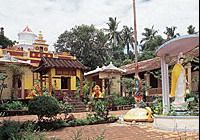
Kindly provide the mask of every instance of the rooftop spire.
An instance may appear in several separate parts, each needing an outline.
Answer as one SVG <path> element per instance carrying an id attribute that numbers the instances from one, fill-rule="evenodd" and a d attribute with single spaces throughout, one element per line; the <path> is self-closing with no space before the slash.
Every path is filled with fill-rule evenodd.
<path id="1" fill-rule="evenodd" d="M 32 32 L 32 31 L 27 25 L 23 31 L 24 32 Z"/>

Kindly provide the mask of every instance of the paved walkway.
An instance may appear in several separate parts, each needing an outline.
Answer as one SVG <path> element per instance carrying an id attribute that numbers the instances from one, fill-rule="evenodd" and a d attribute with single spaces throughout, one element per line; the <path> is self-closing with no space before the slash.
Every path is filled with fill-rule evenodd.
<path id="1" fill-rule="evenodd" d="M 86 126 L 74 127 L 69 127 L 46 133 L 50 137 L 54 137 L 58 138 L 62 140 L 73 140 L 72 138 L 80 132 L 81 132 L 80 135 L 81 133 L 83 139 L 81 140 L 88 140 L 88 138 L 95 138 L 100 135 L 103 134 L 103 135 L 105 139 L 103 140 L 198 140 L 199 138 L 199 133 L 195 133 L 187 132 L 188 133 L 182 132 L 170 132 L 153 129 L 152 126 L 143 124 L 144 125 L 127 125 L 115 123 L 112 124 L 103 124 Z"/>
<path id="2" fill-rule="evenodd" d="M 24 115 L 22 116 L 12 116 L 4 117 L 0 117 L 0 121 L 5 120 L 9 120 L 24 121 L 29 121 L 27 120 L 31 121 L 35 121 L 37 120 L 37 116 L 35 115 Z M 69 114 L 73 114 L 75 118 L 86 118 L 87 114 L 89 114 L 89 112 L 82 112 L 80 113 L 71 113 Z M 129 110 L 123 110 L 119 111 L 110 111 L 110 113 L 108 114 L 113 115 L 120 115 L 124 114 Z M 64 118 L 64 114 L 62 114 L 60 115 L 57 116 L 60 117 Z"/>
<path id="3" fill-rule="evenodd" d="M 105 124 L 93 125 L 74 127 L 68 127 L 64 128 L 54 131 L 46 132 L 46 134 L 50 137 L 55 137 L 60 139 L 61 140 L 73 140 L 72 137 L 74 137 L 78 132 L 83 135 L 81 140 L 89 140 L 86 138 L 93 138 L 102 134 L 102 132 L 105 139 L 103 140 L 198 140 L 199 138 L 199 133 L 197 132 L 174 132 L 164 131 L 153 128 L 153 124 L 151 123 L 132 123 L 134 124 L 128 123 L 114 123 L 110 124 Z M 24 116 L 0 117 L 0 121 L 4 120 L 8 120 L 25 121 L 30 120 L 32 121 L 37 120 L 37 116 L 33 115 L 26 115 Z M 75 117 L 76 118 L 85 118 L 88 113 L 89 112 L 84 112 L 82 113 L 72 113 Z M 120 111 L 111 111 L 110 114 L 113 115 L 123 115 L 129 110 L 124 110 Z M 61 115 L 58 117 L 62 117 L 65 115 Z"/>

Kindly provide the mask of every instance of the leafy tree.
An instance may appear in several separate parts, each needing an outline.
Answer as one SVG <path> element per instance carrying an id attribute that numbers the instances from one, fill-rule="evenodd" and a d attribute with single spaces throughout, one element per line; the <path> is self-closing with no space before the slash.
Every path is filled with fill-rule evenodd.
<path id="1" fill-rule="evenodd" d="M 171 27 L 166 27 L 166 31 L 163 33 L 167 35 L 167 40 L 170 40 L 179 36 L 181 35 L 179 33 L 175 33 L 175 32 L 177 28 L 178 27 L 173 26 Z"/>
<path id="2" fill-rule="evenodd" d="M 57 52 L 67 51 L 76 56 L 78 60 L 84 64 L 92 69 L 94 69 L 98 66 L 102 66 L 104 63 L 108 58 L 108 53 L 107 38 L 103 31 L 95 28 L 94 25 L 89 26 L 85 25 L 80 25 L 82 26 L 76 26 L 69 31 L 65 31 L 64 33 L 59 36 L 57 41 L 54 45 Z"/>
<path id="3" fill-rule="evenodd" d="M 196 34 L 199 33 L 195 31 L 195 27 L 193 25 L 189 25 L 187 28 L 187 33 L 190 34 Z"/>
<path id="4" fill-rule="evenodd" d="M 107 33 L 109 48 L 109 56 L 110 56 L 108 61 L 107 62 L 108 64 L 111 60 L 116 67 L 121 66 L 123 62 L 127 57 L 124 52 L 124 49 L 125 45 L 122 38 L 122 31 L 118 31 L 117 28 L 118 30 L 119 21 L 118 23 L 116 17 L 114 18 L 110 17 L 109 20 L 108 24 L 107 22 L 108 28 L 109 29 L 104 29 Z"/>
<path id="5" fill-rule="evenodd" d="M 155 37 L 158 32 L 158 31 L 154 29 L 154 26 L 150 27 L 152 28 L 144 28 L 145 32 L 142 33 L 143 37 L 144 36 L 140 42 L 141 43 L 149 41 L 155 38 Z"/>
<path id="6" fill-rule="evenodd" d="M 158 31 L 154 29 L 154 27 L 153 25 L 150 29 L 148 28 L 143 29 L 146 30 L 141 34 L 145 37 L 143 39 L 142 37 L 141 43 L 143 43 L 139 46 L 141 46 L 141 50 L 140 51 L 142 52 L 139 57 L 138 59 L 141 61 L 141 60 L 145 60 L 150 59 L 155 57 L 155 52 L 158 47 L 163 44 L 164 40 L 162 37 L 163 36 L 157 35 Z"/>
<path id="7" fill-rule="evenodd" d="M 5 34 L 0 34 L 0 47 L 1 45 L 3 50 L 4 49 L 8 47 L 9 46 L 15 45 L 14 44 L 14 42 L 10 40 L 10 39 L 5 36 L 3 35 Z M 2 29 L 1 28 L 1 30 L 2 30 Z"/>

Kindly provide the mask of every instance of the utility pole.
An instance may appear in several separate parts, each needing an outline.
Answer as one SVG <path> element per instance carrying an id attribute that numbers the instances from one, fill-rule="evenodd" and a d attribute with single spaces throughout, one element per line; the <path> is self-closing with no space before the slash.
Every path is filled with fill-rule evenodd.
<path id="1" fill-rule="evenodd" d="M 134 47 L 135 55 L 135 62 L 136 66 L 135 71 L 135 75 L 138 75 L 138 53 L 137 44 L 138 46 L 137 41 L 137 33 L 136 18 L 136 5 L 135 7 L 136 3 L 135 5 L 135 0 L 133 0 L 133 9 L 134 23 L 134 35 L 133 33 L 134 41 L 134 45 L 135 49 Z"/>
<path id="2" fill-rule="evenodd" d="M 136 7 L 135 0 L 133 0 L 133 8 L 134 24 L 134 36 L 133 34 L 134 39 L 135 49 L 134 47 L 135 53 L 135 77 L 134 76 L 135 82 L 135 88 L 136 90 L 134 96 L 136 102 L 136 106 L 140 106 L 139 105 L 143 99 L 143 94 L 141 90 L 142 88 L 142 84 L 141 80 L 139 76 L 139 72 L 138 59 L 138 53 L 137 44 L 138 46 L 137 39 L 137 28 L 136 24 L 137 26 L 136 22 L 137 24 L 136 19 Z"/>

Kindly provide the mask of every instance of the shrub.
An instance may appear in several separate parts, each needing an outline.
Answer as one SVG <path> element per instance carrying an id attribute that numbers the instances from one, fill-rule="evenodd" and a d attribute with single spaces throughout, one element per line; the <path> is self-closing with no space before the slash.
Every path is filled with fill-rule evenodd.
<path id="1" fill-rule="evenodd" d="M 163 107 L 162 102 L 162 98 L 156 98 L 153 102 L 151 107 L 153 111 L 153 113 L 158 115 L 162 114 Z"/>
<path id="2" fill-rule="evenodd" d="M 0 139 L 3 140 L 45 140 L 47 139 L 45 135 L 45 134 L 37 132 L 36 129 L 35 124 L 31 122 L 26 122 L 22 123 L 14 121 L 3 121 L 2 125 L 0 127 Z"/>
<path id="3" fill-rule="evenodd" d="M 100 100 L 97 100 L 95 103 L 94 107 L 95 117 L 99 118 L 103 118 L 106 119 L 107 118 L 109 113 L 108 106 L 108 102 Z"/>
<path id="4" fill-rule="evenodd" d="M 27 107 L 27 106 L 22 103 L 23 102 L 17 101 L 14 101 L 10 102 L 9 104 L 9 102 L 1 104 L 0 106 L 0 110 L 21 110 Z"/>
<path id="5" fill-rule="evenodd" d="M 40 122 L 43 117 L 47 117 L 52 119 L 54 117 L 61 111 L 58 100 L 51 96 L 36 96 L 38 97 L 34 97 L 29 103 L 28 109 L 31 114 L 34 114 L 38 116 L 38 119 Z"/>
<path id="6" fill-rule="evenodd" d="M 17 136 L 20 131 L 20 125 L 22 125 L 18 122 L 14 121 L 3 121 L 3 123 L 0 128 L 0 136 L 1 140 L 8 140 L 9 138 L 13 138 L 12 139 L 17 137 Z"/>

